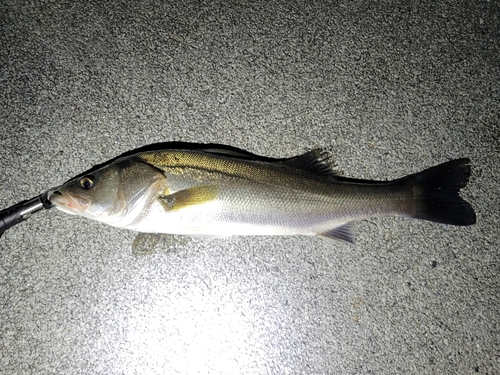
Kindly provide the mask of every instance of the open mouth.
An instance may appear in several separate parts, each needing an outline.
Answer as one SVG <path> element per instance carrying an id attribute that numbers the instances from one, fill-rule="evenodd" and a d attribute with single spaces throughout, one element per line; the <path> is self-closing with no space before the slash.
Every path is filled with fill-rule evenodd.
<path id="1" fill-rule="evenodd" d="M 63 191 L 57 191 L 57 190 L 48 195 L 48 200 L 54 205 L 65 212 L 74 213 L 75 211 L 79 212 L 83 212 L 87 209 L 90 202 L 89 199 L 74 195 L 68 193 Z"/>
<path id="2" fill-rule="evenodd" d="M 51 198 L 57 195 L 61 196 L 62 194 L 57 190 L 53 190 L 55 191 L 50 191 L 47 193 L 46 194 L 46 200 L 50 202 Z"/>

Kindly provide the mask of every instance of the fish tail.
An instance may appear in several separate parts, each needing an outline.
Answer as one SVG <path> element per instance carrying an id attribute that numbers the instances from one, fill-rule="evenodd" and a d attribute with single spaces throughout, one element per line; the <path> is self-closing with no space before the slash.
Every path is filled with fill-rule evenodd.
<path id="1" fill-rule="evenodd" d="M 399 181 L 403 183 L 411 185 L 413 190 L 413 211 L 410 215 L 411 217 L 446 224 L 462 226 L 471 225 L 476 222 L 476 215 L 471 205 L 460 197 L 459 190 L 467 185 L 471 172 L 470 159 L 466 158 L 461 158 L 444 163 L 430 168 L 421 172 L 405 177 Z"/>

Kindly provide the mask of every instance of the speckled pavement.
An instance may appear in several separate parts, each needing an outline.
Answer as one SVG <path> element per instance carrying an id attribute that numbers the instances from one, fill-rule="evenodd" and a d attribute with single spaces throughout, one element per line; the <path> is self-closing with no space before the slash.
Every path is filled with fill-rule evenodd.
<path id="1" fill-rule="evenodd" d="M 359 223 L 355 246 L 313 237 L 166 238 L 150 255 L 137 256 L 130 250 L 135 234 L 53 210 L 42 212 L 6 232 L 0 242 L 0 374 L 500 374 L 499 224 L 500 102 L 499 1 L 448 1 L 256 1 L 100 2 L 38 1 L 26 2 L 5 0 L 0 3 L 0 209 L 32 197 L 128 150 L 155 143 L 175 141 L 229 145 L 270 157 L 289 157 L 321 146 L 331 152 L 342 175 L 366 179 L 393 179 L 454 158 L 471 157 L 473 170 L 469 185 L 461 193 L 475 208 L 478 220 L 475 226 L 461 228 L 401 218 L 373 219 Z"/>

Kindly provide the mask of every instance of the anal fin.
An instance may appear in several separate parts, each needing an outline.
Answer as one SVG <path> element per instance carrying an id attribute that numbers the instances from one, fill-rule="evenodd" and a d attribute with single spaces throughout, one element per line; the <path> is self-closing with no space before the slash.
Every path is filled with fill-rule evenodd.
<path id="1" fill-rule="evenodd" d="M 320 236 L 329 238 L 353 244 L 355 240 L 355 230 L 356 222 L 348 222 L 343 224 L 328 231 L 317 234 Z"/>

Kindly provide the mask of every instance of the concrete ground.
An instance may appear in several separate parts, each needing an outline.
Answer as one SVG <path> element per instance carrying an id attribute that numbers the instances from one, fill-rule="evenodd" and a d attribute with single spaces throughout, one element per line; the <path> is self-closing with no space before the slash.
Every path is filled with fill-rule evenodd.
<path id="1" fill-rule="evenodd" d="M 473 170 L 470 182 L 462 194 L 476 209 L 478 223 L 471 227 L 456 227 L 399 218 L 372 219 L 358 224 L 356 246 L 313 237 L 241 237 L 214 239 L 172 237 L 161 242 L 153 254 L 137 256 L 130 250 L 135 234 L 54 210 L 38 214 L 6 232 L 0 240 L 0 374 L 500 374 L 499 227 L 500 135 L 499 114 L 500 62 L 499 1 L 489 0 L 450 2 L 441 0 L 407 1 L 191 1 L 163 2 L 37 1 L 27 2 L 3 0 L 0 5 L 0 208 L 9 207 L 129 150 L 154 143 L 176 141 L 231 145 L 263 156 L 288 157 L 320 146 L 330 151 L 343 175 L 366 179 L 393 179 L 457 157 L 471 157 Z"/>

